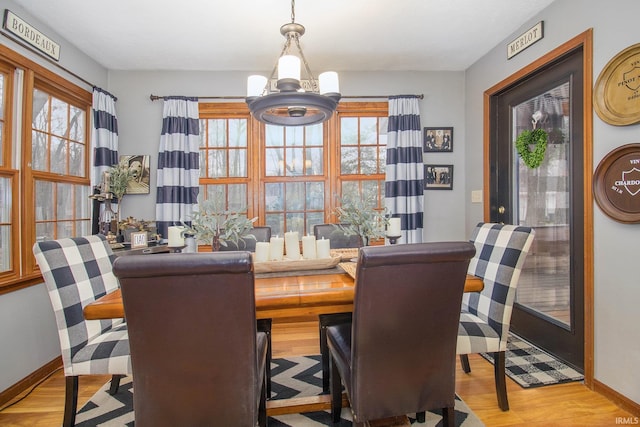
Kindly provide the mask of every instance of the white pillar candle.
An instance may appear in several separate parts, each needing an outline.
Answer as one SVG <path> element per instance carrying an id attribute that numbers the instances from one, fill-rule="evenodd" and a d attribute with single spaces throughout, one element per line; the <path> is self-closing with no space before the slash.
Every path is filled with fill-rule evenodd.
<path id="1" fill-rule="evenodd" d="M 270 243 L 268 242 L 256 242 L 255 259 L 256 262 L 265 262 L 269 260 L 270 248 Z"/>
<path id="2" fill-rule="evenodd" d="M 299 260 L 301 256 L 300 252 L 299 233 L 291 231 L 286 233 L 285 234 L 285 246 L 286 258 L 290 260 Z"/>
<path id="3" fill-rule="evenodd" d="M 180 236 L 183 230 L 183 227 L 179 226 L 168 226 L 168 247 L 181 247 L 185 245 L 184 237 Z"/>
<path id="4" fill-rule="evenodd" d="M 303 259 L 316 259 L 316 240 L 315 236 L 308 235 L 302 237 L 302 241 Z"/>
<path id="5" fill-rule="evenodd" d="M 271 237 L 270 242 L 270 251 L 269 249 L 270 256 L 270 260 L 278 261 L 282 260 L 284 251 L 284 238 L 276 236 L 275 237 Z"/>
<path id="6" fill-rule="evenodd" d="M 322 238 L 324 239 L 316 240 L 316 248 L 317 258 L 329 258 L 331 257 L 330 252 L 330 239 L 326 239 Z"/>
<path id="7" fill-rule="evenodd" d="M 401 228 L 401 219 L 399 218 L 390 218 L 387 232 L 387 236 L 400 236 L 402 235 Z"/>

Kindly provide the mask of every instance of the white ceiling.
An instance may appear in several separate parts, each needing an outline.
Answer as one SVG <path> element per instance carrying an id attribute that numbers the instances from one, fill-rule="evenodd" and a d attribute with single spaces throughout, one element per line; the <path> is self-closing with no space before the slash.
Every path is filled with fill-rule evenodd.
<path id="1" fill-rule="evenodd" d="M 183 0 L 178 2 L 165 0 L 13 0 L 19 5 L 106 68 L 117 70 L 218 70 L 271 71 L 285 41 L 279 30 L 281 25 L 291 21 L 291 0 Z M 306 27 L 306 34 L 300 39 L 303 50 L 313 72 L 357 70 L 464 70 L 554 0 L 297 0 L 295 9 L 296 21 Z"/>

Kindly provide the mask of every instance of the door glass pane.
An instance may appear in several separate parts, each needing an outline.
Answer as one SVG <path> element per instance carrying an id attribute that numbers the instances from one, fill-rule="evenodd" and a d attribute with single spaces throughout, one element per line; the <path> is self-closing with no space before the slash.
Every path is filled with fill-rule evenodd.
<path id="1" fill-rule="evenodd" d="M 536 168 L 529 168 L 517 154 L 513 155 L 518 162 L 518 167 L 513 169 L 517 175 L 514 180 L 517 184 L 516 206 L 514 210 L 518 216 L 517 224 L 533 227 L 536 233 L 519 281 L 516 300 L 520 304 L 551 318 L 564 325 L 570 325 L 570 235 L 569 231 L 570 209 L 570 182 L 568 173 L 570 152 L 570 134 L 569 124 L 570 86 L 568 81 L 512 108 L 514 151 L 516 137 L 524 131 L 537 128 L 544 129 L 548 135 L 546 151 L 541 165 Z"/>

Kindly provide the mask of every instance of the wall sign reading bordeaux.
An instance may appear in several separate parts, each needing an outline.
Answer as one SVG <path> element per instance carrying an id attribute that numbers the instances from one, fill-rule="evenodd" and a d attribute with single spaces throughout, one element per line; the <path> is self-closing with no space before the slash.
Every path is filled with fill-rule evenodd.
<path id="1" fill-rule="evenodd" d="M 640 144 L 629 144 L 617 148 L 604 157 L 596 169 L 594 176 L 594 196 L 598 205 L 603 212 L 614 220 L 624 223 L 640 223 Z"/>

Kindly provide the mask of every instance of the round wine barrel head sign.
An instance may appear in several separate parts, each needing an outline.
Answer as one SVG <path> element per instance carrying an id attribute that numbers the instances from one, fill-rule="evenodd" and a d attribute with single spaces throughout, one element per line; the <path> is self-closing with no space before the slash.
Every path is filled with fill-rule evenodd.
<path id="1" fill-rule="evenodd" d="M 596 169 L 594 176 L 594 196 L 598 205 L 603 212 L 614 220 L 624 223 L 640 223 L 640 144 L 629 144 L 617 148 L 604 157 Z"/>
<path id="2" fill-rule="evenodd" d="M 612 125 L 623 126 L 640 122 L 640 42 L 618 53 L 605 67 L 597 79 L 594 91 L 594 108 L 599 117 L 604 121 Z"/>

